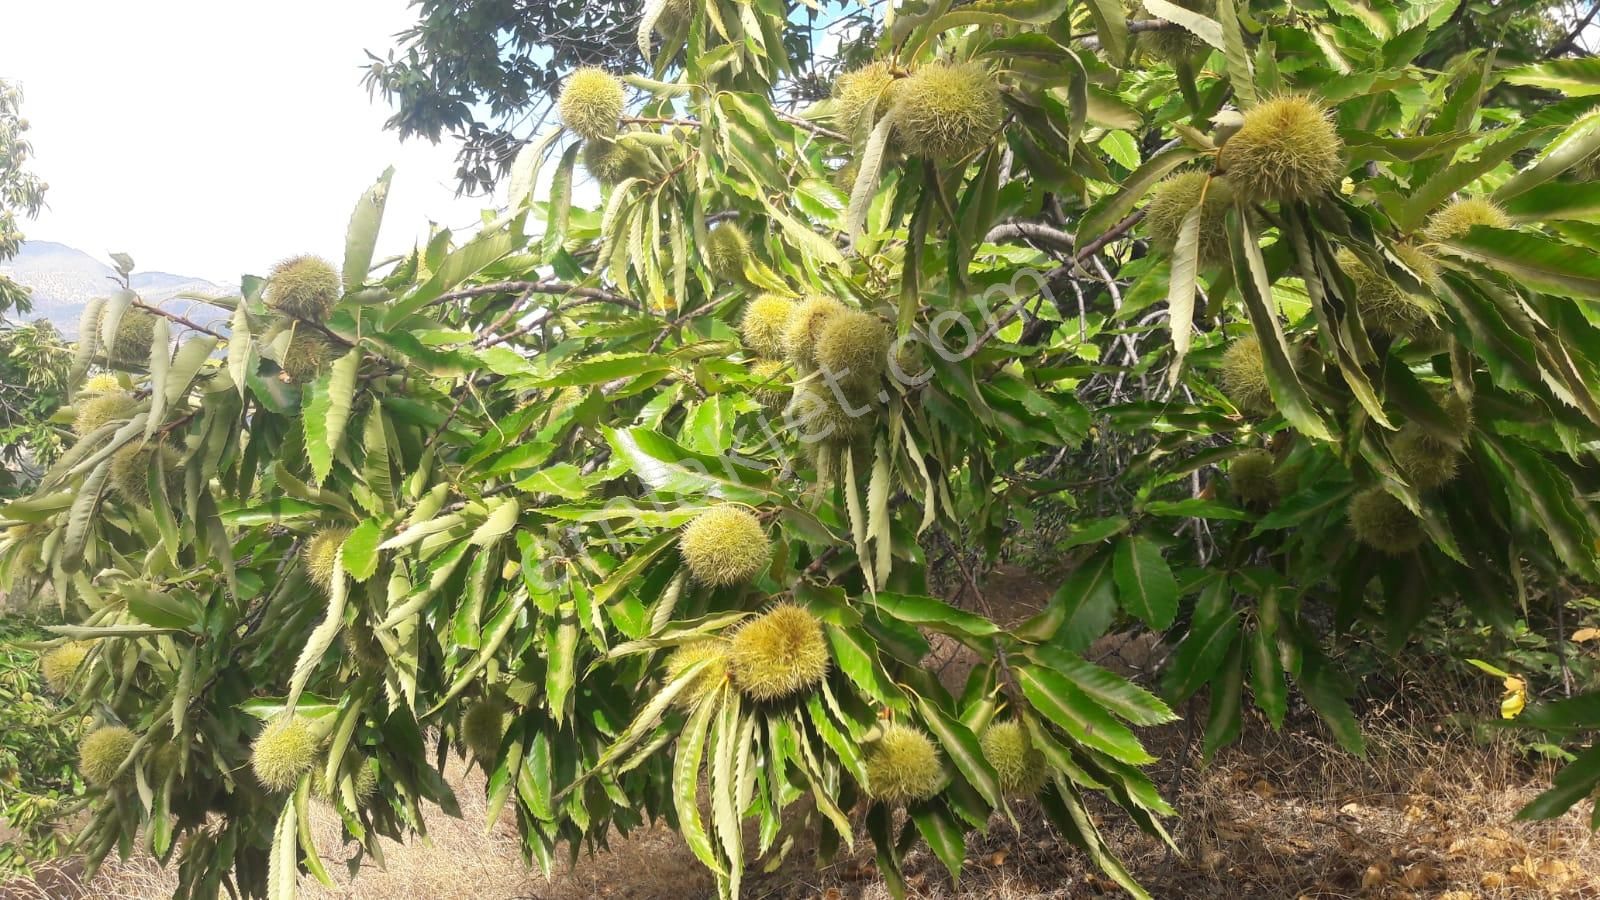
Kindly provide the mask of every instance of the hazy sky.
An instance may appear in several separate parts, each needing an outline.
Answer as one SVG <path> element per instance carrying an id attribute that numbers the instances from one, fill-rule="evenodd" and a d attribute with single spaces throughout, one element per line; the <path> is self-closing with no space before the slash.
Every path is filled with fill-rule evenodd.
<path id="1" fill-rule="evenodd" d="M 161 270 L 236 285 L 241 272 L 262 273 L 283 256 L 312 251 L 340 260 L 347 217 L 359 194 L 391 163 L 397 170 L 380 241 L 379 254 L 406 251 L 434 221 L 453 227 L 471 227 L 488 200 L 454 197 L 454 142 L 400 141 L 382 127 L 389 108 L 370 100 L 360 82 L 365 49 L 384 54 L 396 33 L 413 22 L 405 0 L 278 0 L 270 3 L 98 0 L 8 2 L 0 38 L 0 77 L 22 82 L 35 152 L 34 168 L 50 185 L 47 212 L 22 227 L 28 238 L 64 242 L 103 259 L 108 251 L 128 251 L 141 271 Z"/>

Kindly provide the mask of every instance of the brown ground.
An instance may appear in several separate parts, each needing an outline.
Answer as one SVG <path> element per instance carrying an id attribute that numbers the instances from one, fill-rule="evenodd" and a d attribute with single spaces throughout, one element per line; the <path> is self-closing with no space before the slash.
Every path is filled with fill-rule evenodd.
<path id="1" fill-rule="evenodd" d="M 1110 806 L 1097 811 L 1106 838 L 1155 898 L 1448 900 L 1600 897 L 1600 845 L 1587 828 L 1587 805 L 1552 823 L 1516 823 L 1514 812 L 1548 783 L 1550 769 L 1527 764 L 1508 739 L 1478 740 L 1450 723 L 1452 711 L 1492 716 L 1496 698 L 1434 683 L 1426 694 L 1447 696 L 1474 709 L 1374 709 L 1367 712 L 1368 758 L 1357 759 L 1332 746 L 1311 717 L 1298 713 L 1281 735 L 1247 723 L 1245 742 L 1200 767 L 1196 735 L 1182 723 L 1145 732 L 1146 741 L 1162 760 L 1151 772 L 1182 815 L 1168 824 L 1182 856 L 1136 830 Z M 690 900 L 713 895 L 712 882 L 675 834 L 656 827 L 614 841 L 610 852 L 582 860 L 575 870 L 548 881 L 522 864 L 509 815 L 485 836 L 482 779 L 475 772 L 451 771 L 465 817 L 457 821 L 439 814 L 429 821 L 431 840 L 386 849 L 388 871 L 369 870 L 331 890 L 304 879 L 302 897 L 377 900 L 568 900 L 599 897 L 633 900 Z M 997 818 L 986 835 L 968 835 L 967 871 L 958 888 L 927 850 L 914 850 L 905 863 L 909 881 L 928 898 L 1084 898 L 1122 896 L 1057 837 L 1036 809 L 1019 807 L 1020 832 Z M 747 877 L 747 897 L 877 900 L 886 896 L 863 834 L 853 855 L 820 869 L 802 855 L 774 875 Z M 156 900 L 170 896 L 172 880 L 146 860 L 111 866 L 87 887 L 67 878 L 38 886 L 0 886 L 0 900 L 102 898 Z M 1159 662 L 1163 648 L 1146 640 L 1112 637 L 1090 653 L 1104 664 L 1135 675 Z M 1017 617 L 1044 600 L 1036 585 L 990 578 L 983 592 L 1002 620 Z M 330 873 L 345 874 L 335 816 L 324 813 L 315 828 Z M 936 644 L 934 661 L 950 683 L 965 677 L 960 655 Z"/>
<path id="2" fill-rule="evenodd" d="M 1168 825 L 1184 854 L 1180 858 L 1130 826 L 1109 808 L 1101 810 L 1101 827 L 1137 878 L 1158 898 L 1224 898 L 1250 900 L 1361 898 L 1457 900 L 1476 898 L 1600 898 L 1600 847 L 1577 812 L 1552 823 L 1515 823 L 1514 813 L 1548 778 L 1520 771 L 1503 751 L 1369 721 L 1370 757 L 1359 761 L 1326 744 L 1317 734 L 1256 735 L 1246 747 L 1226 752 L 1208 768 L 1185 770 L 1175 801 L 1183 817 Z M 514 830 L 505 822 L 483 835 L 482 779 L 475 774 L 455 774 L 465 818 L 457 821 L 438 814 L 430 823 L 431 841 L 387 850 L 388 871 L 370 870 L 330 891 L 305 878 L 305 897 L 375 900 L 577 900 L 598 897 L 638 900 L 688 900 L 712 895 L 711 881 L 675 835 L 661 827 L 615 841 L 611 852 L 581 861 L 575 871 L 547 881 L 521 864 Z M 968 870 L 958 889 L 950 884 L 941 863 L 919 848 L 905 865 L 912 885 L 928 898 L 1088 898 L 1121 895 L 1053 834 L 1036 809 L 1020 808 L 1021 834 L 997 818 L 987 835 L 969 835 Z M 886 897 L 863 835 L 856 854 L 820 870 L 797 858 L 776 875 L 751 877 L 747 897 L 879 900 Z M 146 861 L 111 866 L 89 886 L 57 882 L 41 890 L 0 889 L 3 898 L 159 900 L 170 896 L 172 880 Z M 331 814 L 321 817 L 316 830 L 330 872 L 343 877 L 336 824 Z M 1182 727 L 1172 727 L 1165 737 L 1181 742 Z"/>

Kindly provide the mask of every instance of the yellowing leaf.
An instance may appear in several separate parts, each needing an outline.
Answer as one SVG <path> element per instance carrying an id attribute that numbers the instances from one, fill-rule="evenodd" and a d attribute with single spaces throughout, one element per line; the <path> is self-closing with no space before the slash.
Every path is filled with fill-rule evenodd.
<path id="1" fill-rule="evenodd" d="M 1505 693 L 1502 698 L 1500 707 L 1502 719 L 1516 719 L 1526 707 L 1526 685 L 1523 679 L 1515 676 L 1508 676 L 1504 681 Z"/>

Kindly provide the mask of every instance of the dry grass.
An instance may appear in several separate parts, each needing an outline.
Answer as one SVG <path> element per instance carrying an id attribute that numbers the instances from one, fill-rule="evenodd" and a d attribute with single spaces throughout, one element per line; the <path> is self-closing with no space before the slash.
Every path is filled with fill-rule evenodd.
<path id="1" fill-rule="evenodd" d="M 1108 807 L 1096 812 L 1107 839 L 1140 881 L 1158 898 L 1222 898 L 1256 900 L 1360 898 L 1449 900 L 1600 897 L 1600 846 L 1577 811 L 1551 823 L 1516 822 L 1514 813 L 1547 783 L 1549 771 L 1531 772 L 1519 764 L 1506 744 L 1481 746 L 1460 735 L 1380 720 L 1368 720 L 1369 755 L 1359 760 L 1330 745 L 1313 729 L 1278 736 L 1258 735 L 1244 747 L 1226 752 L 1204 770 L 1186 769 L 1176 803 L 1183 816 L 1169 825 L 1182 856 L 1133 828 Z M 997 820 L 987 835 L 969 835 L 966 876 L 953 887 L 941 864 L 925 850 L 914 851 L 906 861 L 907 880 L 926 898 L 1075 898 L 1122 894 L 1058 838 L 1035 809 L 1023 807 L 1020 832 Z M 873 900 L 887 897 L 868 853 L 860 853 L 784 889 L 771 884 L 769 896 Z M 1181 725 L 1153 738 L 1169 759 L 1182 739 Z"/>
<path id="2" fill-rule="evenodd" d="M 453 761 L 446 773 L 459 798 L 462 816 L 459 820 L 439 812 L 427 820 L 428 839 L 414 838 L 402 844 L 383 842 L 384 868 L 367 859 L 356 879 L 350 879 L 345 862 L 355 855 L 355 844 L 342 845 L 339 819 L 328 807 L 314 807 L 313 832 L 324 863 L 337 885 L 330 889 L 307 875 L 300 880 L 300 896 L 309 900 L 510 900 L 514 898 L 565 900 L 594 897 L 658 897 L 663 884 L 674 886 L 673 900 L 701 897 L 714 890 L 711 879 L 674 833 L 662 827 L 642 829 L 626 838 L 614 838 L 612 851 L 582 861 L 573 871 L 548 880 L 525 864 L 520 854 L 521 843 L 508 811 L 493 828 L 486 830 L 485 782 L 481 772 Z M 122 862 L 110 860 L 94 880 L 85 885 L 77 877 L 82 867 L 67 862 L 52 867 L 33 884 L 0 885 L 0 900 L 164 900 L 172 896 L 176 877 L 145 856 Z"/>
<path id="3" fill-rule="evenodd" d="M 1187 767 L 1174 782 L 1174 762 L 1154 771 L 1164 786 L 1181 783 L 1175 801 L 1183 816 L 1169 825 L 1183 855 L 1140 833 L 1109 807 L 1095 810 L 1108 840 L 1156 898 L 1449 900 L 1600 897 L 1600 847 L 1577 812 L 1547 824 L 1515 822 L 1515 811 L 1547 783 L 1549 772 L 1524 766 L 1507 743 L 1482 743 L 1438 720 L 1427 724 L 1410 711 L 1381 710 L 1367 716 L 1368 758 L 1359 760 L 1331 746 L 1307 718 L 1280 735 L 1259 732 L 1203 769 Z M 674 834 L 657 826 L 612 841 L 611 851 L 581 861 L 573 871 L 548 881 L 523 865 L 514 829 L 504 821 L 485 836 L 482 776 L 456 768 L 450 774 L 462 801 L 463 820 L 437 815 L 429 821 L 430 840 L 385 846 L 386 871 L 368 866 L 354 882 L 346 881 L 336 819 L 320 814 L 315 829 L 327 866 L 341 882 L 333 890 L 304 879 L 303 897 L 378 900 L 538 898 L 552 900 L 604 897 L 631 900 L 687 900 L 711 895 L 713 883 Z M 907 878 L 922 897 L 1008 900 L 1116 896 L 1118 891 L 1057 837 L 1034 807 L 1019 807 L 1020 831 L 997 819 L 987 834 L 969 835 L 967 873 L 957 888 L 931 853 L 918 849 L 906 859 Z M 887 897 L 863 836 L 856 853 L 819 869 L 806 851 L 798 851 L 778 873 L 749 876 L 747 897 L 871 900 Z M 0 898 L 119 898 L 149 900 L 171 896 L 172 879 L 146 860 L 112 865 L 87 887 L 67 879 L 0 890 Z M 1166 760 L 1176 760 L 1186 732 L 1180 724 L 1149 734 L 1150 743 Z"/>

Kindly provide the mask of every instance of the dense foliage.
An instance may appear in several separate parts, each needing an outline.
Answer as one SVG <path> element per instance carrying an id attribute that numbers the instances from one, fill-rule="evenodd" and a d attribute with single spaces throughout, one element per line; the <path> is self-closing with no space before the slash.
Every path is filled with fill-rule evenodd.
<path id="1" fill-rule="evenodd" d="M 541 129 L 551 112 L 551 101 L 569 71 L 583 65 L 603 65 L 624 72 L 641 66 L 641 54 L 635 35 L 642 5 L 635 0 L 411 0 L 419 21 L 396 37 L 400 47 L 381 56 L 370 52 L 365 85 L 396 108 L 387 125 L 405 138 L 422 137 L 437 143 L 446 135 L 459 143 L 457 179 L 461 191 L 487 191 L 504 178 L 529 133 Z M 808 21 L 786 21 L 782 26 L 784 43 L 792 59 L 809 56 L 812 32 Z M 682 20 L 689 3 L 643 3 L 664 8 L 667 24 Z"/>
<path id="2" fill-rule="evenodd" d="M 47 421 L 64 400 L 68 357 L 61 335 L 45 320 L 21 326 L 6 319 L 6 312 L 27 313 L 31 309 L 26 288 L 0 273 L 0 497 L 11 496 L 31 483 L 32 470 L 38 463 L 48 463 L 61 448 L 60 434 Z M 42 208 L 46 185 L 26 168 L 33 150 L 25 135 L 31 126 L 21 115 L 22 92 L 15 84 L 0 79 L 0 264 L 19 253 L 23 240 L 19 219 L 35 217 Z"/>
<path id="3" fill-rule="evenodd" d="M 83 786 L 77 777 L 76 723 L 61 721 L 61 702 L 51 694 L 46 678 L 40 673 L 40 655 L 27 646 L 51 637 L 34 623 L 12 614 L 0 619 L 0 815 L 13 835 L 0 846 L 0 880 L 27 873 L 31 863 L 52 856 L 66 839 L 57 827 L 60 816 L 71 809 Z"/>
<path id="4" fill-rule="evenodd" d="M 958 875 L 967 831 L 1034 801 L 1070 841 L 1134 896 L 1145 895 L 1102 844 L 1084 796 L 1098 793 L 1157 836 L 1170 809 L 1140 767 L 1152 761 L 1134 729 L 1173 719 L 1170 703 L 1204 696 L 1206 753 L 1238 737 L 1249 707 L 1277 727 L 1296 690 L 1352 751 L 1363 743 L 1336 650 L 1342 635 L 1399 646 L 1431 611 L 1507 628 L 1520 609 L 1561 605 L 1596 572 L 1600 339 L 1590 303 L 1600 295 L 1600 186 L 1586 176 L 1600 140 L 1600 68 L 1587 58 L 1507 67 L 1476 50 L 1431 67 L 1413 63 L 1453 37 L 1453 4 L 1145 4 L 1132 22 L 1119 3 L 1008 0 L 885 10 L 875 58 L 798 116 L 774 107 L 771 93 L 790 69 L 781 0 L 649 3 L 637 35 L 653 68 L 625 78 L 586 68 L 564 81 L 558 128 L 517 156 L 507 209 L 465 241 L 443 231 L 402 261 L 371 267 L 387 176 L 356 206 L 342 269 L 302 256 L 242 284 L 227 339 L 117 294 L 86 311 L 73 376 L 77 437 L 32 496 L 6 506 L 0 578 L 51 585 L 82 621 L 62 628 L 66 692 L 95 723 L 80 760 L 98 798 L 80 845 L 93 861 L 139 840 L 180 867 L 182 895 L 292 894 L 299 867 L 326 878 L 306 821 L 311 801 L 331 803 L 366 854 L 385 836 L 423 829 L 425 804 L 454 805 L 440 772 L 449 753 L 464 752 L 487 772 L 490 816 L 513 810 L 529 858 L 546 868 L 650 819 L 667 818 L 731 896 L 746 873 L 815 834 L 825 855 L 866 833 L 896 894 L 901 856 L 920 838 Z M 1001 622 L 930 596 L 923 544 L 937 534 L 995 557 L 1033 507 L 1045 501 L 1072 509 L 1056 550 L 1069 569 L 1050 605 L 1026 622 Z M 1082 658 L 1088 643 L 1126 618 L 1175 644 L 1159 698 Z M 1587 750 L 1529 814 L 1555 814 L 1587 794 L 1600 774 L 1600 750 Z M 966 646 L 977 665 L 952 689 L 920 666 L 933 633 Z M 1584 699 L 1530 707 L 1522 719 L 1574 729 L 1600 721 Z M 579 160 L 605 187 L 599 210 L 572 205 Z"/>
<path id="5" fill-rule="evenodd" d="M 62 335 L 47 321 L 42 319 L 25 325 L 16 325 L 0 320 L 0 497 L 14 496 L 18 491 L 30 487 L 40 471 L 59 454 L 65 442 L 61 429 L 50 420 L 67 399 L 67 380 L 72 355 Z"/>
<path id="6" fill-rule="evenodd" d="M 20 86 L 0 78 L 0 263 L 10 259 L 19 252 L 23 240 L 18 217 L 33 218 L 42 209 L 47 185 L 27 168 L 33 149 L 25 134 L 31 126 L 21 111 L 23 96 Z M 0 316 L 11 310 L 24 313 L 30 310 L 27 290 L 8 276 L 0 274 Z"/>

